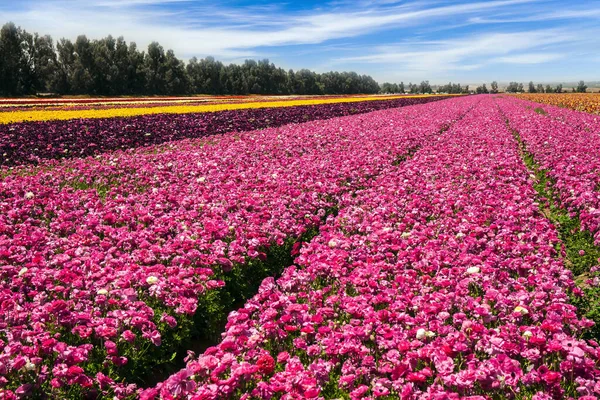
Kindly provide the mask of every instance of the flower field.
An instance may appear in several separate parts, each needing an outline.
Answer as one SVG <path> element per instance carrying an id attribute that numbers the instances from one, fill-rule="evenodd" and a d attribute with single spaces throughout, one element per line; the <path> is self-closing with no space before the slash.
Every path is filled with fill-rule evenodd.
<path id="1" fill-rule="evenodd" d="M 237 104 L 246 108 L 235 110 L 173 114 L 159 114 L 143 115 L 127 118 L 81 118 L 73 120 L 56 120 L 21 123 L 0 124 L 0 166 L 10 166 L 28 163 L 36 163 L 43 159 L 67 158 L 94 155 L 109 150 L 124 149 L 188 138 L 197 138 L 225 132 L 249 130 L 368 112 L 383 109 L 430 102 L 442 99 L 442 96 L 406 96 L 397 98 L 374 97 L 368 101 L 343 101 L 344 99 L 311 105 L 307 99 L 298 106 L 291 106 L 290 102 L 278 101 L 279 106 L 270 107 L 274 102 L 268 102 Z M 118 108 L 106 110 L 90 110 L 102 114 L 106 111 L 127 109 Z M 69 110 L 70 115 L 83 115 L 74 110 Z M 168 110 L 179 110 L 178 106 L 168 106 Z M 157 106 L 151 110 L 161 111 L 166 109 Z M 228 104 L 214 107 L 228 107 L 236 104 Z M 131 108 L 135 113 L 141 109 Z M 182 106 L 191 108 L 196 110 L 195 106 Z M 253 109 L 251 105 L 260 105 Z M 24 110 L 20 114 L 28 114 Z"/>
<path id="2" fill-rule="evenodd" d="M 63 104 L 57 109 L 26 110 L 12 109 L 7 105 L 15 105 L 8 102 L 4 105 L 5 111 L 0 113 L 0 124 L 7 124 L 28 121 L 38 121 L 84 119 L 128 117 L 143 115 L 204 113 L 231 110 L 237 110 L 280 107 L 288 107 L 329 104 L 367 102 L 381 100 L 382 96 L 342 96 L 324 97 L 310 96 L 306 98 L 290 98 L 282 100 L 277 98 L 267 97 L 259 99 L 249 97 L 242 101 L 237 100 L 222 101 L 218 99 L 211 101 L 207 104 L 196 104 L 191 100 L 192 104 L 186 104 L 184 100 L 178 99 L 161 103 L 156 107 L 141 106 L 146 102 L 134 98 L 131 102 L 135 107 L 113 107 L 114 103 L 105 108 L 99 108 L 69 109 L 70 104 Z M 403 96 L 385 96 L 386 99 L 426 98 L 430 95 Z M 86 104 L 103 104 L 93 101 Z M 172 101 L 181 103 L 173 106 Z M 115 104 L 123 104 L 121 101 Z"/>
<path id="3" fill-rule="evenodd" d="M 598 153 L 600 128 L 591 115 L 505 96 L 478 96 L 443 98 L 430 97 L 324 103 L 213 112 L 10 123 L 0 127 L 0 398 L 201 399 L 593 399 L 600 395 L 599 301 L 600 183 Z"/>
<path id="4" fill-rule="evenodd" d="M 524 93 L 517 96 L 523 99 L 555 106 L 562 107 L 584 112 L 596 114 L 600 114 L 600 93 L 563 93 L 559 94 L 529 93 Z"/>

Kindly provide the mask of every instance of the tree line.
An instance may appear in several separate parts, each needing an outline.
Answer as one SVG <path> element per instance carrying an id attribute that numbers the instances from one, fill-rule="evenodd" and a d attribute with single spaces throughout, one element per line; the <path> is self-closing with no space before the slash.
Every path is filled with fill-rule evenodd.
<path id="1" fill-rule="evenodd" d="M 78 36 L 74 42 L 63 38 L 54 43 L 51 36 L 30 33 L 12 23 L 7 23 L 0 29 L 0 96 L 16 96 L 40 93 L 105 95 L 171 95 L 200 94 L 224 95 L 265 94 L 279 95 L 296 94 L 300 95 L 378 93 L 380 89 L 379 85 L 372 77 L 351 72 L 337 72 L 317 73 L 306 69 L 285 71 L 266 60 L 259 61 L 247 60 L 241 65 L 232 64 L 226 65 L 209 56 L 203 59 L 192 58 L 187 64 L 176 57 L 172 50 L 166 50 L 157 42 L 150 43 L 146 51 L 140 51 L 134 41 L 128 44 L 123 37 L 114 38 L 110 36 L 97 40 L 90 40 L 84 35 Z"/>
<path id="2" fill-rule="evenodd" d="M 532 81 L 529 82 L 527 92 L 532 93 L 563 93 L 563 84 L 558 84 L 555 88 L 550 85 L 536 84 Z M 505 89 L 505 92 L 510 93 L 519 93 L 526 92 L 523 83 L 514 82 L 510 82 Z M 491 90 L 488 90 L 485 84 L 476 88 L 476 94 L 487 93 L 499 93 L 498 84 L 495 80 L 491 85 Z M 572 88 L 572 92 L 577 93 L 585 93 L 588 87 L 583 80 L 578 83 L 577 87 Z"/>
<path id="3" fill-rule="evenodd" d="M 386 82 L 381 85 L 380 93 L 391 94 L 402 94 L 406 93 L 415 94 L 426 94 L 435 93 L 432 87 L 428 81 L 423 81 L 419 84 L 409 83 L 407 87 L 405 87 L 404 81 L 399 84 Z"/>

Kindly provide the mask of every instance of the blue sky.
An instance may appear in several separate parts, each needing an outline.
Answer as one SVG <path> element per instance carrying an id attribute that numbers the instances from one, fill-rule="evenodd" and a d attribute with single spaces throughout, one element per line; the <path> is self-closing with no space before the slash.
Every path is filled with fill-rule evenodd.
<path id="1" fill-rule="evenodd" d="M 378 81 L 406 82 L 427 79 L 434 83 L 453 81 L 472 83 L 513 80 L 543 82 L 551 81 L 600 80 L 600 1 L 539 1 L 534 0 L 446 1 L 435 0 L 417 1 L 376 0 L 289 1 L 241 0 L 208 1 L 185 0 L 0 0 L 0 21 L 12 21 L 30 31 L 51 34 L 55 40 L 62 37 L 73 39 L 83 32 L 93 39 L 108 35 L 121 36 L 143 48 L 156 39 L 166 48 L 172 48 L 180 58 L 212 56 L 227 62 L 240 62 L 247 58 L 267 58 L 285 68 L 307 68 L 322 72 L 333 70 L 351 70 L 372 75 Z"/>

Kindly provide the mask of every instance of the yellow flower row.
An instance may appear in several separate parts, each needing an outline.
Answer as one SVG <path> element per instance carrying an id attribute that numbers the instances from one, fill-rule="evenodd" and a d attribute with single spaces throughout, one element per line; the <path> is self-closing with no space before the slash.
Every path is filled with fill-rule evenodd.
<path id="1" fill-rule="evenodd" d="M 378 96 L 331 98 L 314 98 L 297 100 L 238 103 L 195 105 L 178 105 L 159 107 L 121 108 L 74 110 L 29 110 L 0 113 L 0 124 L 14 123 L 28 121 L 68 120 L 73 119 L 128 117 L 153 114 L 174 114 L 197 113 L 256 108 L 288 107 L 310 105 L 356 102 L 413 97 L 426 97 L 430 95 L 418 95 L 416 96 Z"/>
<path id="2" fill-rule="evenodd" d="M 518 95 L 518 97 L 535 102 L 573 109 L 579 111 L 597 114 L 600 114 L 600 93 L 564 93 L 556 94 L 550 93 L 546 94 L 540 93 L 525 93 Z"/>

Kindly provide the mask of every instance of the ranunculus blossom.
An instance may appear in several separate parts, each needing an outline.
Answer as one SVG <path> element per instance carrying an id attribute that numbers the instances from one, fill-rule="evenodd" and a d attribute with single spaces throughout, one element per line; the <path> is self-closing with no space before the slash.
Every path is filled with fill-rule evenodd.
<path id="1" fill-rule="evenodd" d="M 529 314 L 529 311 L 524 307 L 519 305 L 515 307 L 514 312 L 519 313 L 524 315 Z"/>
<path id="2" fill-rule="evenodd" d="M 152 285 L 158 282 L 159 280 L 159 278 L 155 276 L 149 276 L 146 278 L 146 282 L 151 285 Z"/>
<path id="3" fill-rule="evenodd" d="M 467 268 L 467 271 L 465 271 L 469 274 L 478 274 L 480 272 L 480 268 L 476 266 L 472 266 L 472 267 Z"/>
<path id="4" fill-rule="evenodd" d="M 70 390 L 88 398 L 107 393 L 117 398 L 315 398 L 335 395 L 352 399 L 392 396 L 410 398 L 504 397 L 509 393 L 575 398 L 598 392 L 598 343 L 581 339 L 590 325 L 569 302 L 575 286 L 571 275 L 557 253 L 560 243 L 556 227 L 545 217 L 518 142 L 504 119 L 525 118 L 531 113 L 509 98 L 467 96 L 445 101 L 366 114 L 183 141 L 80 158 L 9 170 L 0 181 L 0 303 L 5 333 L 0 354 L 0 379 L 17 388 L 36 380 L 31 397 L 67 396 Z M 185 349 L 187 334 L 225 313 L 218 294 L 229 290 L 251 292 L 258 271 L 266 277 L 254 295 L 229 315 L 219 342 L 201 354 L 187 356 L 185 368 L 144 391 L 122 377 L 152 364 L 153 356 L 183 358 Z M 141 127 L 164 140 L 170 120 L 156 119 L 165 123 L 152 132 L 141 120 L 124 120 L 107 127 L 106 137 L 124 139 L 116 148 L 132 148 L 127 138 Z M 591 198 L 590 192 L 573 185 L 563 192 L 569 201 Z M 537 151 L 556 144 L 555 132 L 531 131 L 528 138 L 546 136 Z M 35 201 L 24 201 L 26 191 L 35 192 Z M 80 148 L 69 142 L 70 156 Z M 573 183 L 580 178 L 578 168 L 573 170 Z M 290 266 L 279 262 L 293 256 Z"/>
<path id="5" fill-rule="evenodd" d="M 257 365 L 259 369 L 259 371 L 265 374 L 269 374 L 273 373 L 275 365 L 275 361 L 274 360 L 271 356 L 267 354 L 264 354 L 259 357 L 257 361 Z"/>

